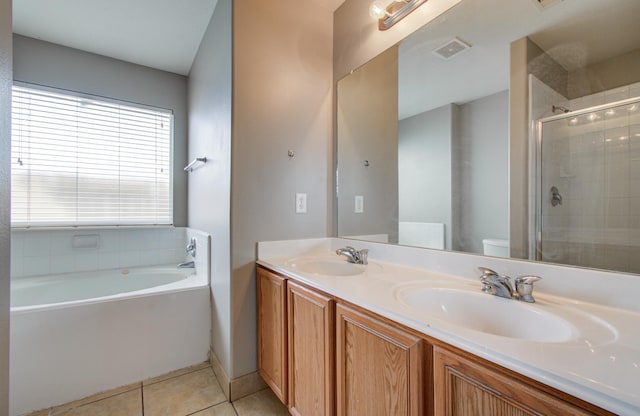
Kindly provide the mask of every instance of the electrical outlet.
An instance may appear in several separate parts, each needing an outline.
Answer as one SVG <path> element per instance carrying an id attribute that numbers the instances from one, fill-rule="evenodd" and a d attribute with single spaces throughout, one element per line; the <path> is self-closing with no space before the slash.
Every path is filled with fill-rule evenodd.
<path id="1" fill-rule="evenodd" d="M 296 193 L 295 202 L 295 212 L 299 214 L 302 213 L 307 213 L 307 194 L 305 193 Z"/>
<path id="2" fill-rule="evenodd" d="M 356 195 L 355 198 L 355 207 L 354 212 L 357 213 L 363 213 L 364 211 L 364 197 L 361 195 Z"/>

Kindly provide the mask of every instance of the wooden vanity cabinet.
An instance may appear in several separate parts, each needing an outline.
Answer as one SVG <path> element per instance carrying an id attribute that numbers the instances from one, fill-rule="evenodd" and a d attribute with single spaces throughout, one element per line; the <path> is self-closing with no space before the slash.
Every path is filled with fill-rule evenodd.
<path id="1" fill-rule="evenodd" d="M 354 308 L 338 303 L 336 307 L 337 323 L 337 352 L 336 356 L 337 370 L 336 387 L 338 416 L 375 415 L 414 416 L 426 414 L 424 400 L 426 396 L 424 377 L 425 370 L 423 340 L 416 336 L 371 315 L 362 313 Z"/>
<path id="2" fill-rule="evenodd" d="M 614 415 L 598 407 L 439 341 L 418 333 L 368 311 L 305 286 L 259 266 L 257 272 L 258 328 L 258 372 L 294 416 L 374 416 L 378 415 L 411 416 L 425 415 L 448 416 L 520 416 L 528 415 L 583 416 L 587 415 L 608 416 Z"/>
<path id="3" fill-rule="evenodd" d="M 562 416 L 611 415 L 611 413 L 567 395 L 566 398 L 561 398 L 535 386 L 536 382 L 488 363 L 484 364 L 477 358 L 467 353 L 457 353 L 434 345 L 433 355 L 434 377 L 434 398 L 435 414 L 439 416 L 475 416 L 480 415 L 503 416 L 545 415 Z"/>
<path id="4" fill-rule="evenodd" d="M 334 400 L 335 336 L 334 300 L 331 298 L 293 282 L 288 281 L 288 318 L 289 410 L 291 414 L 302 416 L 319 416 L 324 415 L 331 416 L 335 414 L 335 404 Z"/>
<path id="5" fill-rule="evenodd" d="M 288 355 L 287 346 L 287 322 L 286 318 L 287 312 L 286 306 L 287 296 L 287 279 L 258 266 L 256 288 L 257 295 L 258 351 L 258 369 L 259 373 L 279 399 L 286 405 L 288 401 L 288 388 L 287 383 L 288 379 L 287 368 Z"/>
<path id="6" fill-rule="evenodd" d="M 291 414 L 302 416 L 334 416 L 335 409 L 335 303 L 332 298 L 310 289 L 270 271 L 258 266 L 257 271 L 258 346 L 258 367 L 259 373 L 283 404 L 287 405 Z"/>

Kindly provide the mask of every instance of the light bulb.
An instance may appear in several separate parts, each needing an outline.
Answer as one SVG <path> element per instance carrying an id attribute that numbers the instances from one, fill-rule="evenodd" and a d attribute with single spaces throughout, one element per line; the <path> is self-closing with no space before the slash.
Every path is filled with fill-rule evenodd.
<path id="1" fill-rule="evenodd" d="M 371 5 L 369 9 L 369 13 L 372 18 L 379 19 L 384 18 L 386 15 L 386 8 L 385 4 L 381 1 L 374 1 Z"/>

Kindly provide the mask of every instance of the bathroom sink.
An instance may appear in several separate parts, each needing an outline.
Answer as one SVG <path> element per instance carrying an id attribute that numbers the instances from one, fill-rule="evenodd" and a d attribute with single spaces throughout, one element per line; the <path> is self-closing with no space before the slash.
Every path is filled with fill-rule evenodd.
<path id="1" fill-rule="evenodd" d="M 300 258 L 287 261 L 286 265 L 296 269 L 301 272 L 318 275 L 341 276 L 349 276 L 361 274 L 364 272 L 367 266 L 350 263 L 340 258 L 333 259 L 323 258 Z"/>
<path id="2" fill-rule="evenodd" d="M 560 317 L 546 311 L 536 305 L 528 304 L 482 293 L 478 293 L 467 290 L 443 288 L 415 288 L 406 288 L 396 291 L 396 297 L 400 302 L 425 314 L 425 318 L 435 318 L 449 323 L 458 326 L 487 334 L 517 339 L 549 343 L 559 343 L 569 341 L 577 337 L 578 331 L 572 324 Z"/>

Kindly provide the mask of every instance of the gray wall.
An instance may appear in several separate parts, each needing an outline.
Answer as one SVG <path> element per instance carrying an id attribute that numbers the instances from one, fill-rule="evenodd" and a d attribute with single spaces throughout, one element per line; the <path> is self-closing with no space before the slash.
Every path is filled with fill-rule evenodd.
<path id="1" fill-rule="evenodd" d="M 508 239 L 509 222 L 508 211 L 509 204 L 508 195 L 508 127 L 509 101 L 508 90 L 499 93 L 459 106 L 459 145 L 457 169 L 453 174 L 459 176 L 460 190 L 454 196 L 454 205 L 458 207 L 460 214 L 453 220 L 456 224 L 453 249 L 479 253 L 483 252 L 482 238 L 495 238 Z"/>
<path id="2" fill-rule="evenodd" d="M 338 82 L 337 89 L 337 107 L 338 161 L 338 236 L 358 236 L 376 234 L 386 234 L 390 242 L 398 242 L 398 47 L 392 47 L 372 60 L 367 65 L 360 68 Z M 355 213 L 355 195 L 364 196 L 364 209 L 362 213 Z M 364 167 L 364 160 L 369 160 L 370 166 Z"/>
<path id="3" fill-rule="evenodd" d="M 451 104 L 401 120 L 399 124 L 399 197 L 400 221 L 444 223 L 446 248 L 461 251 L 483 253 L 483 238 L 508 238 L 508 92 L 505 91 L 461 105 Z"/>
<path id="4" fill-rule="evenodd" d="M 9 348 L 10 274 L 10 203 L 9 196 L 10 174 L 10 119 L 12 72 L 12 21 L 11 0 L 0 0 L 0 109 L 3 109 L 0 113 L 0 416 L 8 416 L 9 392 Z"/>
<path id="5" fill-rule="evenodd" d="M 16 35 L 14 39 L 13 63 L 15 80 L 86 93 L 116 99 L 170 109 L 174 110 L 174 225 L 185 226 L 187 221 L 187 199 L 186 176 L 182 169 L 187 162 L 186 154 L 187 142 L 187 85 L 186 77 L 81 51 L 34 39 Z"/>
<path id="6" fill-rule="evenodd" d="M 231 378 L 255 371 L 257 367 L 255 287 L 255 246 L 257 241 L 328 236 L 330 232 L 329 209 L 331 205 L 332 147 L 332 12 L 311 2 L 295 0 L 247 0 L 234 2 L 233 49 L 233 112 L 231 229 L 232 252 L 232 340 L 233 362 Z M 295 214 L 295 196 L 297 192 L 307 193 L 308 213 Z M 296 152 L 292 160 L 287 155 L 288 148 Z"/>
<path id="7" fill-rule="evenodd" d="M 189 227 L 206 231 L 212 235 L 211 254 L 212 330 L 212 346 L 227 375 L 231 374 L 231 310 L 230 247 L 231 101 L 231 37 L 232 33 L 231 0 L 219 0 L 217 4 L 196 56 L 188 80 L 189 112 L 189 159 L 206 156 L 209 162 L 188 175 L 189 199 Z"/>
<path id="8" fill-rule="evenodd" d="M 452 175 L 447 173 L 452 171 L 452 147 L 454 119 L 457 106 L 451 104 L 404 119 L 399 122 L 398 164 L 399 194 L 399 221 L 441 223 L 445 224 L 445 248 L 452 249 Z"/>

